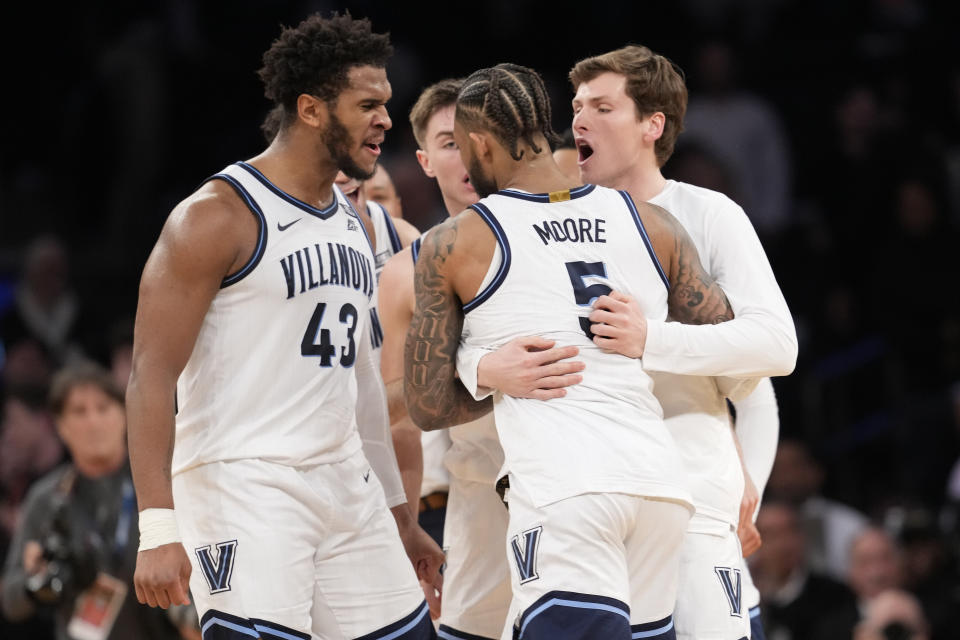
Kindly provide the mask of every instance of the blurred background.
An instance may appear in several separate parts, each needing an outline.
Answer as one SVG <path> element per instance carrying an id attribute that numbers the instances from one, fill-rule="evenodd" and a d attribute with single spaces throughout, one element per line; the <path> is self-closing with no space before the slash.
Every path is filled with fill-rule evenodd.
<path id="1" fill-rule="evenodd" d="M 904 0 L 674 0 L 670 2 L 573 3 L 520 0 L 446 3 L 172 0 L 136 3 L 92 0 L 60 6 L 32 3 L 7 16 L 3 28 L 5 94 L 0 149 L 0 551 L 5 551 L 22 499 L 33 481 L 66 458 L 45 401 L 51 375 L 66 362 L 85 355 L 111 368 L 118 382 L 126 382 L 139 274 L 169 210 L 210 174 L 265 147 L 259 127 L 269 108 L 254 72 L 281 24 L 294 25 L 311 12 L 348 8 L 391 34 L 397 52 L 387 70 L 395 92 L 383 162 L 394 178 L 406 218 L 423 231 L 445 215 L 437 189 L 417 167 L 407 113 L 423 86 L 506 60 L 537 68 L 552 91 L 556 130 L 568 128 L 571 116 L 567 71 L 580 58 L 632 43 L 644 44 L 676 61 L 685 71 L 691 95 L 685 130 L 665 171 L 669 177 L 722 191 L 743 206 L 759 233 L 796 321 L 801 350 L 795 374 L 774 381 L 780 406 L 782 443 L 759 522 L 766 543 L 756 559 L 758 584 L 769 602 L 768 638 L 827 638 L 827 631 L 798 630 L 796 622 L 842 598 L 804 599 L 810 578 L 795 588 L 800 574 L 829 580 L 860 608 L 882 589 L 904 589 L 918 597 L 935 637 L 957 637 L 960 588 L 955 562 L 960 491 L 960 272 L 956 260 L 960 207 L 960 48 L 953 4 Z M 867 563 L 890 559 L 887 573 L 866 587 L 857 582 L 854 552 L 866 544 Z"/>

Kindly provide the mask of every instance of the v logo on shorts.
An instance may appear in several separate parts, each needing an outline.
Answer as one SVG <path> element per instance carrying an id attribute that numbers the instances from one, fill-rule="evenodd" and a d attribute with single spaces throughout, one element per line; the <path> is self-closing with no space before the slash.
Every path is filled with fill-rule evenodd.
<path id="1" fill-rule="evenodd" d="M 211 594 L 219 593 L 231 590 L 230 582 L 232 575 L 237 544 L 236 539 L 216 544 L 218 552 L 216 562 L 211 556 L 211 545 L 195 549 L 199 564 Z"/>
<path id="2" fill-rule="evenodd" d="M 521 584 L 538 579 L 536 556 L 538 551 L 539 539 L 542 532 L 542 526 L 538 526 L 512 538 L 511 545 Z M 524 543 L 521 550 L 521 535 Z"/>
<path id="3" fill-rule="evenodd" d="M 730 609 L 730 616 L 741 617 L 742 600 L 741 577 L 741 573 L 740 569 L 733 569 L 726 567 L 715 567 L 714 569 L 720 581 L 726 595 Z"/>

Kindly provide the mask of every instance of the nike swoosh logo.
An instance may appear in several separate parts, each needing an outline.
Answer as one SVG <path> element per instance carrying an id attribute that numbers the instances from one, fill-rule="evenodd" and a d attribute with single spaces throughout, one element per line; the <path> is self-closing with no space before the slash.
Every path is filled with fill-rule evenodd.
<path id="1" fill-rule="evenodd" d="M 365 482 L 369 482 L 368 481 L 370 473 L 370 470 L 369 470 L 363 475 Z"/>
<path id="2" fill-rule="evenodd" d="M 278 231 L 284 231 L 293 225 L 301 220 L 303 218 L 299 218 L 285 225 L 281 225 L 279 221 L 278 221 L 277 225 Z"/>

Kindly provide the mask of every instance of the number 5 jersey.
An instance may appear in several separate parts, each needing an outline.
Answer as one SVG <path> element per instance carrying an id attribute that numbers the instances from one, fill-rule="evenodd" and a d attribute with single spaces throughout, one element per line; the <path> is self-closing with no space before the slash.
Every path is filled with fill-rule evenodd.
<path id="1" fill-rule="evenodd" d="M 628 494 L 691 501 L 677 449 L 663 421 L 660 405 L 653 395 L 653 382 L 638 359 L 600 350 L 593 342 L 589 316 L 594 300 L 612 289 L 633 296 L 649 319 L 666 319 L 669 281 L 658 261 L 633 201 L 627 193 L 588 184 L 568 191 L 540 195 L 505 189 L 471 206 L 492 229 L 499 247 L 477 296 L 464 304 L 463 346 L 494 349 L 520 336 L 536 335 L 581 349 L 576 359 L 585 362 L 582 382 L 567 389 L 566 397 L 545 401 L 494 395 L 496 425 L 505 455 L 504 471 L 518 478 L 537 508 L 578 494 L 601 492 Z"/>
<path id="2" fill-rule="evenodd" d="M 376 278 L 372 251 L 363 226 L 347 200 L 334 184 L 334 202 L 320 210 L 281 191 L 253 166 L 242 162 L 231 165 L 211 178 L 225 181 L 258 219 L 259 236 L 255 251 L 243 268 L 224 279 L 207 312 L 190 357 L 177 382 L 176 442 L 172 471 L 176 474 L 209 462 L 254 458 L 291 466 L 324 464 L 343 461 L 362 447 L 355 420 L 357 389 L 353 366 L 362 341 L 368 341 L 369 308 L 376 302 Z"/>

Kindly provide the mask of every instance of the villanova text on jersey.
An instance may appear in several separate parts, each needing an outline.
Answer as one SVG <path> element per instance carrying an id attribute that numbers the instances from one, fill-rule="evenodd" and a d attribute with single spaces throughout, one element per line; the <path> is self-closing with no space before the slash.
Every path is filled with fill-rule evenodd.
<path id="1" fill-rule="evenodd" d="M 352 248 L 339 243 L 326 242 L 324 247 L 319 244 L 299 249 L 280 260 L 287 291 L 287 300 L 296 295 L 325 285 L 348 287 L 362 292 L 369 299 L 373 298 L 375 283 L 374 272 L 368 257 Z"/>
<path id="2" fill-rule="evenodd" d="M 604 219 L 572 218 L 566 218 L 562 220 L 545 220 L 539 224 L 532 224 L 533 228 L 546 246 L 549 241 L 560 242 L 576 242 L 607 243 L 604 235 L 606 231 Z"/>

